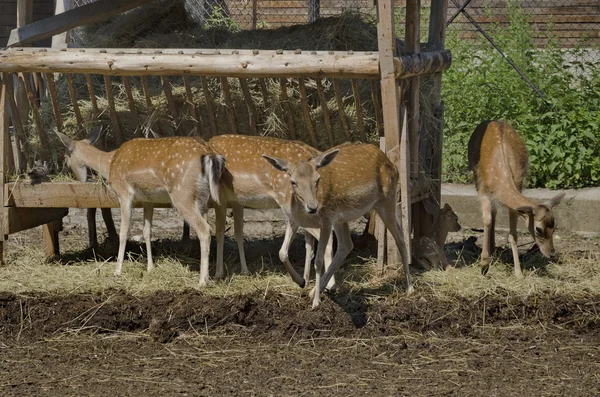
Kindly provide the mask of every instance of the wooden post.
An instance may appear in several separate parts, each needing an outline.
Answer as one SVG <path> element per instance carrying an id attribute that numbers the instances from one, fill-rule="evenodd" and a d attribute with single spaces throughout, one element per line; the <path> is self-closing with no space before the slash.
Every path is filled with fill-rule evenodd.
<path id="1" fill-rule="evenodd" d="M 252 28 L 254 31 L 257 27 L 257 0 L 252 0 Z"/>
<path id="2" fill-rule="evenodd" d="M 330 146 L 334 146 L 335 142 L 329 111 L 327 99 L 324 90 L 321 79 L 318 78 L 315 80 L 321 104 L 322 111 Z"/>
<path id="3" fill-rule="evenodd" d="M 400 92 L 394 71 L 395 40 L 394 23 L 394 7 L 393 0 L 378 0 L 377 10 L 378 16 L 378 41 L 381 82 L 383 121 L 385 130 L 385 146 L 389 157 L 391 151 L 400 148 L 400 135 L 401 131 L 400 122 Z M 406 249 L 408 256 L 407 261 L 411 261 L 412 248 L 410 241 L 410 202 L 411 198 L 410 183 L 410 160 L 400 151 L 398 168 L 400 175 L 400 184 L 401 198 L 404 203 L 401 213 Z"/>
<path id="4" fill-rule="evenodd" d="M 280 83 L 281 95 L 280 93 L 281 103 L 285 114 L 289 132 L 289 138 L 293 140 L 297 139 L 297 136 L 293 117 L 290 103 L 289 102 L 289 98 L 287 92 L 287 78 L 281 78 Z"/>
<path id="5" fill-rule="evenodd" d="M 208 78 L 204 76 L 201 77 L 202 90 L 204 94 L 205 98 L 205 102 L 208 116 L 211 127 L 212 135 L 215 136 L 218 134 L 214 109 L 213 102 L 213 98 L 209 86 L 208 82 Z"/>
<path id="6" fill-rule="evenodd" d="M 382 115 L 381 114 L 381 109 L 380 98 L 378 90 L 377 83 L 375 80 L 371 80 L 371 90 L 373 106 L 373 110 L 375 115 L 378 134 L 380 137 L 384 135 Z"/>
<path id="7" fill-rule="evenodd" d="M 15 139 L 17 166 L 18 173 L 22 173 L 25 171 L 29 152 L 26 134 L 20 113 L 21 109 L 17 105 L 15 99 L 15 93 L 13 89 L 13 78 L 12 74 L 3 73 L 3 78 L 7 83 L 7 90 L 8 102 L 11 113 L 11 118 L 15 133 Z"/>
<path id="8" fill-rule="evenodd" d="M 229 82 L 227 77 L 220 77 L 220 80 L 223 94 L 225 101 L 226 106 L 226 110 L 231 128 L 230 133 L 234 134 L 238 134 L 237 123 L 235 115 L 235 110 L 233 102 L 231 96 L 231 92 Z"/>
<path id="9" fill-rule="evenodd" d="M 4 228 L 8 223 L 8 219 L 4 219 L 9 216 L 5 206 L 5 185 L 7 178 L 7 154 L 10 143 L 9 127 L 7 103 L 7 92 L 6 88 L 7 84 L 3 77 L 2 82 L 0 96 L 0 201 L 1 205 L 0 210 L 0 265 L 4 266 L 3 248 L 4 250 L 4 241 L 6 240 L 8 231 Z"/>
<path id="10" fill-rule="evenodd" d="M 320 16 L 320 0 L 308 0 L 308 10 L 307 14 L 308 14 L 307 22 L 310 23 L 315 22 Z"/>
<path id="11" fill-rule="evenodd" d="M 62 230 L 62 220 L 58 220 L 43 225 L 42 230 L 46 256 L 51 258 L 60 254 L 59 246 L 59 231 Z"/>
<path id="12" fill-rule="evenodd" d="M 10 106 L 15 101 L 18 111 L 12 113 L 13 119 L 17 117 L 19 118 L 18 122 L 23 130 L 23 126 L 28 124 L 29 107 L 27 94 L 24 86 L 16 74 L 13 76 L 14 88 L 14 94 L 12 94 L 14 100 L 9 101 Z M 33 0 L 17 0 L 17 28 L 23 27 L 32 22 L 33 8 Z M 23 167 L 25 163 L 32 165 L 33 160 L 29 156 L 27 148 L 27 138 L 23 131 L 18 131 L 20 139 L 15 139 L 17 154 L 19 172 L 23 172 Z M 13 126 L 18 127 L 13 120 Z M 18 142 L 22 139 L 24 142 Z M 21 150 L 21 145 L 23 150 Z"/>

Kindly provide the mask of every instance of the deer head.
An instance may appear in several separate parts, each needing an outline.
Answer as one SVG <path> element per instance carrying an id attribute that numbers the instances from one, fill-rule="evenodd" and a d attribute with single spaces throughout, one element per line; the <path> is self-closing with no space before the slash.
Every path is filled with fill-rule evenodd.
<path id="1" fill-rule="evenodd" d="M 90 130 L 87 138 L 81 141 L 77 141 L 60 132 L 56 132 L 60 140 L 66 148 L 65 155 L 65 163 L 72 171 L 78 181 L 83 182 L 87 181 L 87 172 L 86 161 L 83 157 L 81 152 L 78 147 L 83 144 L 93 145 L 97 142 L 101 135 L 102 127 L 100 126 L 96 126 Z"/>
<path id="2" fill-rule="evenodd" d="M 557 225 L 557 222 L 552 212 L 552 208 L 560 203 L 565 195 L 565 191 L 555 196 L 547 202 L 534 206 L 523 206 L 515 209 L 523 217 L 527 224 L 529 232 L 540 249 L 541 253 L 548 258 L 553 258 L 556 254 L 553 244 L 553 233 Z"/>
<path id="3" fill-rule="evenodd" d="M 461 230 L 461 226 L 458 221 L 458 215 L 455 213 L 450 205 L 446 203 L 441 210 L 440 217 L 440 223 L 446 228 L 448 232 L 457 232 Z"/>
<path id="4" fill-rule="evenodd" d="M 321 176 L 318 172 L 318 169 L 329 165 L 338 154 L 339 148 L 328 152 L 324 153 L 308 161 L 302 161 L 295 164 L 282 159 L 270 157 L 266 155 L 262 155 L 275 168 L 288 174 L 290 181 L 293 195 L 303 206 L 306 212 L 312 215 L 317 213 L 319 208 L 319 202 L 317 198 L 318 189 Z"/>

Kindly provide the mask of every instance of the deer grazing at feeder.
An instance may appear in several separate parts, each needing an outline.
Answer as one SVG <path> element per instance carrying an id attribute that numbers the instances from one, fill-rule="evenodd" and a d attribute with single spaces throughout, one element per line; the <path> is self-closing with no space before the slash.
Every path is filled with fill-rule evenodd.
<path id="1" fill-rule="evenodd" d="M 244 207 L 263 209 L 283 208 L 285 204 L 285 197 L 277 187 L 287 178 L 269 165 L 262 157 L 264 153 L 290 161 L 307 160 L 319 154 L 318 150 L 304 143 L 267 137 L 236 135 L 221 135 L 210 138 L 209 143 L 214 151 L 224 156 L 227 160 L 221 180 L 220 204 L 215 206 L 217 250 L 217 278 L 223 276 L 223 252 L 226 210 L 230 206 L 233 210 L 234 232 L 239 251 L 242 273 L 248 273 L 243 244 L 243 217 Z M 278 255 L 294 281 L 303 288 L 310 274 L 310 268 L 314 245 L 314 237 L 320 237 L 317 229 L 305 229 L 306 251 L 304 278 L 300 277 L 293 268 L 288 257 L 289 247 L 299 227 L 287 219 L 284 242 Z M 327 245 L 326 267 L 331 262 L 332 240 Z M 328 287 L 333 288 L 335 282 L 333 278 Z"/>
<path id="2" fill-rule="evenodd" d="M 394 238 L 402 257 L 408 294 L 413 291 L 407 254 L 401 224 L 401 218 L 396 216 L 396 192 L 399 176 L 397 169 L 380 149 L 370 144 L 343 144 L 308 160 L 287 161 L 280 158 L 264 156 L 275 169 L 284 172 L 275 180 L 280 195 L 284 200 L 284 210 L 293 223 L 306 228 L 320 228 L 321 241 L 327 241 L 333 229 L 337 238 L 338 246 L 331 265 L 321 279 L 323 268 L 325 245 L 319 244 L 315 258 L 316 284 L 312 292 L 313 301 L 312 307 L 320 305 L 320 294 L 337 269 L 353 248 L 348 222 L 355 220 L 374 208 Z"/>
<path id="3" fill-rule="evenodd" d="M 144 222 L 143 235 L 146 243 L 149 271 L 154 268 L 151 250 L 151 228 L 153 213 L 153 204 L 173 204 L 199 236 L 201 251 L 200 286 L 207 285 L 211 229 L 203 216 L 207 211 L 209 199 L 219 202 L 219 179 L 224 167 L 225 158 L 212 152 L 208 144 L 198 139 L 187 137 L 158 138 L 154 139 L 140 138 L 128 141 L 112 152 L 104 152 L 92 146 L 100 137 L 100 127 L 91 131 L 87 139 L 76 141 L 63 134 L 57 133 L 65 146 L 68 165 L 79 180 L 83 180 L 88 167 L 102 175 L 117 195 L 121 212 L 121 221 L 119 237 L 119 249 L 115 275 L 121 274 L 130 222 L 134 202 L 143 202 L 144 214 Z"/>
<path id="4" fill-rule="evenodd" d="M 495 221 L 498 204 L 508 207 L 510 231 L 508 237 L 512 250 L 515 276 L 522 277 L 522 272 L 518 254 L 517 237 L 517 223 L 519 216 L 523 218 L 531 235 L 545 257 L 552 259 L 555 255 L 553 236 L 557 223 L 552 210 L 564 197 L 564 192 L 558 194 L 545 203 L 537 203 L 523 196 L 521 192 L 529 164 L 527 149 L 523 140 L 511 125 L 502 121 L 484 121 L 477 126 L 468 143 L 468 152 L 469 168 L 473 170 L 476 187 L 480 198 L 484 228 L 483 245 L 481 257 L 482 267 L 482 274 L 486 274 L 489 269 L 490 254 L 495 250 Z"/>
<path id="5" fill-rule="evenodd" d="M 446 203 L 441 209 L 429 200 L 425 200 L 424 203 L 427 211 L 433 214 L 435 220 L 432 227 L 430 236 L 423 236 L 417 240 L 413 240 L 413 262 L 417 263 L 426 270 L 430 270 L 431 268 L 443 270 L 451 266 L 444 251 L 444 246 L 449 232 L 457 232 L 461 230 L 461 226 L 458 221 L 458 217 L 450 205 Z"/>

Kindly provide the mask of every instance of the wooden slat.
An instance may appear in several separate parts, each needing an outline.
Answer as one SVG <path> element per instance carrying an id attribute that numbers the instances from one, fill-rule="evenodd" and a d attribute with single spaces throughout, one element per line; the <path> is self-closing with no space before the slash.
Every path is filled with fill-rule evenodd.
<path id="1" fill-rule="evenodd" d="M 239 80 L 242 91 L 246 105 L 248 109 L 249 117 L 250 132 L 255 135 L 259 134 L 258 133 L 258 128 L 257 124 L 258 116 L 256 108 L 249 89 L 247 80 L 244 78 L 239 78 Z"/>
<path id="2" fill-rule="evenodd" d="M 306 90 L 305 82 L 303 78 L 299 78 L 299 89 L 306 129 L 309 135 L 310 141 L 312 146 L 316 148 L 318 144 L 317 138 L 315 132 L 310 114 L 310 107 L 308 101 Z"/>
<path id="3" fill-rule="evenodd" d="M 264 78 L 260 78 L 258 79 L 261 92 L 263 99 L 264 108 L 267 109 L 269 106 L 269 92 L 267 88 L 266 81 Z"/>
<path id="4" fill-rule="evenodd" d="M 50 156 L 48 150 L 50 147 L 49 139 L 46 131 L 43 125 L 37 101 L 32 87 L 31 76 L 29 73 L 23 73 L 20 77 L 23 81 L 26 92 L 32 112 L 34 123 L 42 144 L 42 153 L 41 155 L 43 160 L 50 161 Z"/>
<path id="5" fill-rule="evenodd" d="M 77 96 L 72 76 L 72 75 L 68 73 L 64 76 L 66 76 L 67 82 L 72 104 L 76 119 L 77 124 L 79 129 L 83 129 L 83 119 L 78 105 Z"/>
<path id="6" fill-rule="evenodd" d="M 197 136 L 202 136 L 203 129 L 201 125 L 200 118 L 197 107 L 195 103 L 191 87 L 189 76 L 184 75 L 183 77 L 186 94 L 188 106 L 190 116 L 195 120 L 195 131 Z M 189 231 L 189 224 L 188 229 Z"/>
<path id="7" fill-rule="evenodd" d="M 121 146 L 124 141 L 123 137 L 118 120 L 114 98 L 111 77 L 107 75 L 104 75 L 104 78 L 106 90 L 106 96 L 109 104 L 110 116 L 114 131 L 116 140 L 117 146 Z M 95 206 L 91 208 L 99 208 Z"/>
<path id="8" fill-rule="evenodd" d="M 356 115 L 357 125 L 361 141 L 366 143 L 366 131 L 364 123 L 362 105 L 360 97 L 360 91 L 358 85 L 358 81 L 352 78 L 351 83 L 355 103 L 356 111 Z"/>
<path id="9" fill-rule="evenodd" d="M 338 108 L 338 114 L 341 125 L 346 137 L 347 141 L 351 140 L 350 128 L 345 112 L 345 107 L 343 103 L 343 99 L 341 93 L 341 89 L 339 79 L 334 78 L 333 80 L 334 91 Z"/>
<path id="10" fill-rule="evenodd" d="M 58 97 L 55 84 L 54 77 L 53 73 L 44 73 L 48 86 L 48 90 L 50 94 L 55 119 L 58 131 L 62 131 L 63 127 L 63 124 L 61 111 Z"/>
<path id="11" fill-rule="evenodd" d="M 383 136 L 384 135 L 382 115 L 381 114 L 381 107 L 378 89 L 377 83 L 375 80 L 371 80 L 371 91 L 373 108 L 376 120 L 377 131 L 379 136 Z"/>
<path id="12" fill-rule="evenodd" d="M 318 92 L 321 104 L 323 115 L 325 125 L 329 141 L 330 146 L 334 146 L 335 142 L 329 111 L 328 104 L 324 89 L 320 78 L 315 79 Z"/>
<path id="13" fill-rule="evenodd" d="M 297 137 L 294 120 L 293 118 L 291 106 L 289 102 L 289 98 L 287 92 L 287 78 L 280 78 L 280 89 L 281 91 L 280 96 L 281 104 L 284 110 L 285 115 L 289 133 L 289 138 L 293 140 L 297 140 Z"/>
<path id="14" fill-rule="evenodd" d="M 209 120 L 211 126 L 212 136 L 216 136 L 218 133 L 216 122 L 216 117 L 214 109 L 213 98 L 209 88 L 208 79 L 206 76 L 201 77 L 202 90 L 205 97 L 205 101 Z"/>
<path id="15" fill-rule="evenodd" d="M 173 122 L 177 123 L 177 112 L 172 92 L 171 85 L 167 76 L 161 76 L 161 80 L 164 94 L 165 94 L 167 105 L 167 107 L 172 118 Z"/>
<path id="16" fill-rule="evenodd" d="M 147 107 L 152 107 L 152 97 L 150 93 L 149 85 L 147 76 L 141 76 L 141 78 L 142 86 L 146 102 Z"/>
<path id="17" fill-rule="evenodd" d="M 235 110 L 231 96 L 231 92 L 229 82 L 227 77 L 220 77 L 221 86 L 223 94 L 225 100 L 225 104 L 231 131 L 229 132 L 233 134 L 238 134 L 237 123 L 235 115 Z"/>
<path id="18" fill-rule="evenodd" d="M 128 106 L 133 116 L 136 121 L 136 128 L 139 123 L 139 117 L 135 102 L 133 95 L 131 82 L 128 76 L 124 76 L 122 79 L 126 94 L 128 103 Z"/>
<path id="19" fill-rule="evenodd" d="M 420 100 L 419 96 L 420 80 L 418 76 L 410 79 L 408 110 L 408 117 L 409 123 L 408 127 L 410 147 L 411 175 L 412 178 L 418 178 L 420 170 L 419 163 L 419 150 Z M 405 52 L 413 54 L 420 54 L 420 0 L 407 0 L 406 17 L 405 44 Z M 416 238 L 421 236 L 414 236 Z"/>
<path id="20" fill-rule="evenodd" d="M 8 234 L 12 234 L 50 223 L 56 220 L 59 220 L 68 215 L 68 208 L 25 208 L 5 207 L 4 209 L 8 216 L 6 218 L 4 227 Z"/>
<path id="21" fill-rule="evenodd" d="M 3 80 L 7 81 L 6 88 L 7 88 L 8 102 L 11 113 L 11 118 L 13 126 L 15 130 L 16 158 L 17 162 L 16 166 L 17 170 L 20 174 L 24 173 L 27 167 L 27 160 L 29 156 L 28 142 L 20 114 L 20 110 L 16 105 L 14 89 L 13 88 L 13 75 L 4 73 L 3 76 Z"/>
<path id="22" fill-rule="evenodd" d="M 92 108 L 92 111 L 94 118 L 98 118 L 99 113 L 95 91 L 91 75 L 89 74 L 85 74 L 86 83 L 88 90 L 89 95 Z"/>

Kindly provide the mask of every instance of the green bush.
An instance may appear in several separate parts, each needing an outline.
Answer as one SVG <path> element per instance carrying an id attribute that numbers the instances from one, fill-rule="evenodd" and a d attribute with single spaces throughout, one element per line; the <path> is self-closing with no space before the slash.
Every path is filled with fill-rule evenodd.
<path id="1" fill-rule="evenodd" d="M 444 73 L 442 94 L 445 102 L 445 116 L 443 174 L 446 182 L 472 182 L 472 176 L 467 163 L 467 142 L 476 125 L 483 120 L 503 119 L 511 123 L 523 136 L 529 151 L 530 163 L 529 187 L 574 188 L 600 185 L 600 59 L 592 59 L 583 41 L 577 49 L 560 50 L 550 28 L 548 45 L 540 50 L 533 44 L 531 27 L 520 7 L 512 5 L 509 9 L 509 23 L 506 27 L 494 26 L 492 37 L 499 46 L 544 94 L 545 100 L 539 97 L 485 39 L 475 44 L 460 38 L 459 33 L 450 29 L 447 36 L 447 46 L 453 53 L 453 66 Z"/>

